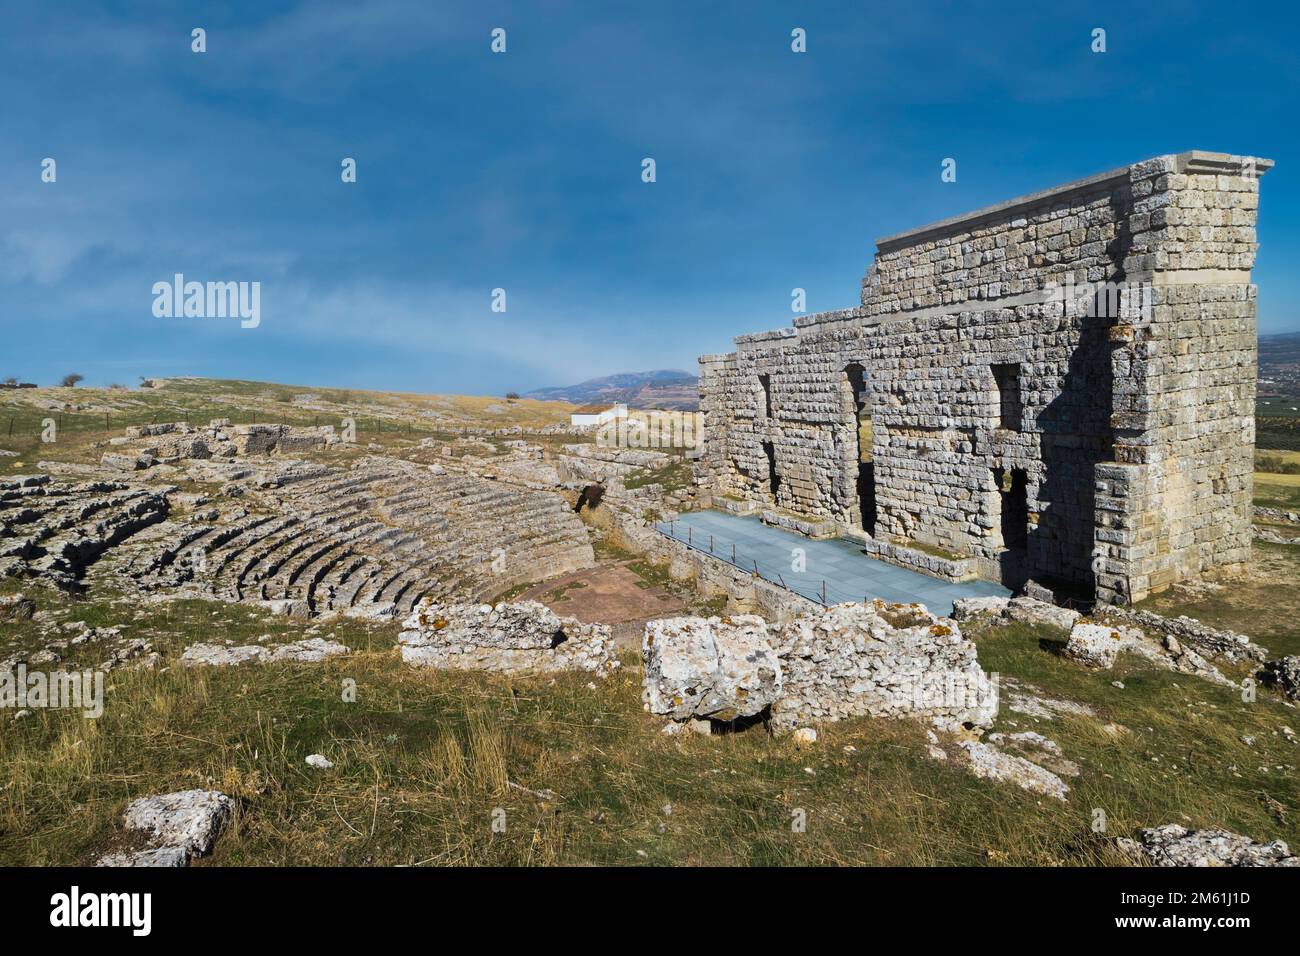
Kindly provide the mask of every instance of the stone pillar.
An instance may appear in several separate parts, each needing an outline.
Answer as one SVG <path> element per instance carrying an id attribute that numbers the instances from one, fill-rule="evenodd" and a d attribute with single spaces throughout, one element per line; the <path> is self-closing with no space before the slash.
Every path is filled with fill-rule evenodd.
<path id="1" fill-rule="evenodd" d="M 1250 556 L 1256 360 L 1255 286 L 1249 281 L 1257 246 L 1255 231 L 1259 179 L 1273 164 L 1267 160 L 1195 151 L 1137 164 L 1130 169 L 1131 203 L 1119 319 L 1111 331 L 1113 460 L 1096 466 L 1095 584 L 1099 600 L 1127 604 L 1212 567 L 1244 563 Z"/>

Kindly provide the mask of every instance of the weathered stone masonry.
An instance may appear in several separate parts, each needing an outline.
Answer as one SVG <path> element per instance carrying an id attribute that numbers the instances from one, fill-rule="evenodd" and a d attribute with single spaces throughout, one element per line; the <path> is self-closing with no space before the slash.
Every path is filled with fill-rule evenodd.
<path id="1" fill-rule="evenodd" d="M 737 338 L 735 353 L 701 357 L 701 397 L 707 436 L 696 478 L 706 491 L 900 540 L 973 556 L 981 575 L 1016 585 L 1028 578 L 1088 592 L 1112 604 L 1132 601 L 1212 567 L 1241 563 L 1249 557 L 1256 362 L 1254 259 L 1259 177 L 1273 165 L 1269 160 L 1196 151 L 1160 157 L 880 240 L 855 309 L 797 317 L 792 327 Z M 870 454 L 858 448 L 858 409 L 872 421 Z"/>

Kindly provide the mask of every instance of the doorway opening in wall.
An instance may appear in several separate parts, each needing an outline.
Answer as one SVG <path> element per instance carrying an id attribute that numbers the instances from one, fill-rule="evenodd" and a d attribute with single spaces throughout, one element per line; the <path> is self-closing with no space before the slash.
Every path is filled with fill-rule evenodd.
<path id="1" fill-rule="evenodd" d="M 992 370 L 999 402 L 999 428 L 1016 431 L 1021 431 L 1023 413 L 1020 389 L 1020 365 L 1016 363 L 992 364 Z"/>
<path id="2" fill-rule="evenodd" d="M 851 462 L 862 529 L 874 536 L 876 523 L 876 507 L 870 418 L 867 412 L 866 375 L 864 366 L 858 363 L 851 363 L 845 367 L 846 397 L 851 403 L 853 433 Z"/>
<path id="3" fill-rule="evenodd" d="M 773 412 L 771 388 L 771 377 L 767 374 L 759 374 L 759 381 L 763 391 L 764 399 L 765 416 L 769 419 L 773 417 Z"/>
<path id="4" fill-rule="evenodd" d="M 1004 547 L 1011 551 L 1024 552 L 1028 545 L 1027 471 L 1021 468 L 1012 468 L 1009 475 L 1003 468 L 994 468 L 994 476 L 999 489 L 1001 509 L 1000 528 Z"/>
<path id="5" fill-rule="evenodd" d="M 780 478 L 777 471 L 774 447 L 773 442 L 763 442 L 762 446 L 768 462 L 768 481 L 771 494 L 775 503 L 780 485 Z"/>

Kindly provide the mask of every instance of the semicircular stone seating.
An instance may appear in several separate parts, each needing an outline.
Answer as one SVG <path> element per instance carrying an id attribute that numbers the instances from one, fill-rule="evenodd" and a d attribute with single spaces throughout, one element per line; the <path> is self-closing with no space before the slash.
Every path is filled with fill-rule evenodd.
<path id="1" fill-rule="evenodd" d="M 303 615 L 337 611 L 365 616 L 406 615 L 423 598 L 481 601 L 521 584 L 593 565 L 594 556 L 584 525 L 561 497 L 464 475 L 434 473 L 425 466 L 396 459 L 370 457 L 349 468 L 302 469 L 297 461 L 258 465 L 256 487 L 229 510 L 213 509 L 153 530 L 126 565 L 126 573 L 144 589 L 159 590 L 185 585 L 228 601 L 285 602 L 279 609 Z"/>

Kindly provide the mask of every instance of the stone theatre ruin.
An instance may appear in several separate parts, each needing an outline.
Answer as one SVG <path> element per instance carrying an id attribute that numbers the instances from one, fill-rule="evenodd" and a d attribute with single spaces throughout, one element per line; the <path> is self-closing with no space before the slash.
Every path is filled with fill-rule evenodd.
<path id="1" fill-rule="evenodd" d="M 879 240 L 856 308 L 796 317 L 792 327 L 737 337 L 735 353 L 700 358 L 706 442 L 696 468 L 697 485 L 718 504 L 809 533 L 855 537 L 877 557 L 955 576 L 978 576 L 1018 587 L 1031 580 L 1055 591 L 1125 604 L 1216 567 L 1243 563 L 1249 556 L 1257 347 L 1254 266 L 1259 179 L 1272 161 L 1192 150 L 1156 158 Z"/>

